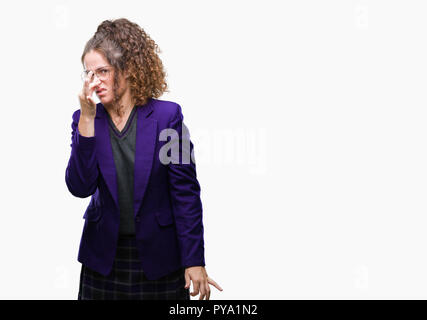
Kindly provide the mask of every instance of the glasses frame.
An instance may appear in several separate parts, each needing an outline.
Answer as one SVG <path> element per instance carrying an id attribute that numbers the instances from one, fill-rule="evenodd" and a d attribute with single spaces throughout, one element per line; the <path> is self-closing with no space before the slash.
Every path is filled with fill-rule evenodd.
<path id="1" fill-rule="evenodd" d="M 93 74 L 89 77 L 92 77 L 94 74 L 100 81 L 104 81 L 108 80 L 111 74 L 111 71 L 112 67 L 103 66 L 105 67 L 100 67 L 95 70 L 96 71 L 88 70 L 83 70 L 81 74 L 81 78 L 84 82 L 89 75 L 91 73 Z M 106 75 L 104 76 L 103 76 L 99 73 L 104 70 L 106 70 L 108 71 Z"/>

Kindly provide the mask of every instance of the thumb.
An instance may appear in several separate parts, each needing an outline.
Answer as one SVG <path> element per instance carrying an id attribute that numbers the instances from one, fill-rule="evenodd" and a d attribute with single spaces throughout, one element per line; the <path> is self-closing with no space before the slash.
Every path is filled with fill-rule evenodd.
<path id="1" fill-rule="evenodd" d="M 188 289 L 190 286 L 190 277 L 188 273 L 185 273 L 185 289 Z"/>

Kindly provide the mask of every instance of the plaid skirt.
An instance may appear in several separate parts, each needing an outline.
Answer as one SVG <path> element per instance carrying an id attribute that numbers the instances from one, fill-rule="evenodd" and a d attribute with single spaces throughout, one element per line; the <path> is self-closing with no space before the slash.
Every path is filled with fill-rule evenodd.
<path id="1" fill-rule="evenodd" d="M 135 236 L 121 236 L 119 237 L 117 250 L 112 270 L 108 276 L 104 276 L 82 264 L 78 297 L 78 300 L 190 300 L 189 289 L 184 288 L 185 285 L 184 268 L 178 270 L 157 280 L 148 280 L 140 266 Z"/>

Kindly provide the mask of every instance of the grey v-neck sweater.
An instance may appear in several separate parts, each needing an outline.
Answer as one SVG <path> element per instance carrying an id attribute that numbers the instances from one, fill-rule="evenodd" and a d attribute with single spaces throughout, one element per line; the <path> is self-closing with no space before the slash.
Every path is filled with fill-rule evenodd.
<path id="1" fill-rule="evenodd" d="M 117 181 L 120 216 L 120 226 L 119 231 L 120 235 L 135 235 L 135 226 L 133 210 L 134 176 L 135 145 L 136 141 L 137 107 L 138 106 L 134 106 L 122 131 L 119 131 L 113 122 L 109 114 L 108 115 L 110 138 L 117 175 Z"/>

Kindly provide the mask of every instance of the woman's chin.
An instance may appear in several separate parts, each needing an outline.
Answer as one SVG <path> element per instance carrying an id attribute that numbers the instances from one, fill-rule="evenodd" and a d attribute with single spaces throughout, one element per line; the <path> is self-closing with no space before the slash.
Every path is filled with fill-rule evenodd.
<path id="1" fill-rule="evenodd" d="M 111 102 L 109 98 L 104 96 L 102 96 L 98 97 L 98 98 L 103 105 L 104 103 L 104 105 L 109 103 Z"/>

